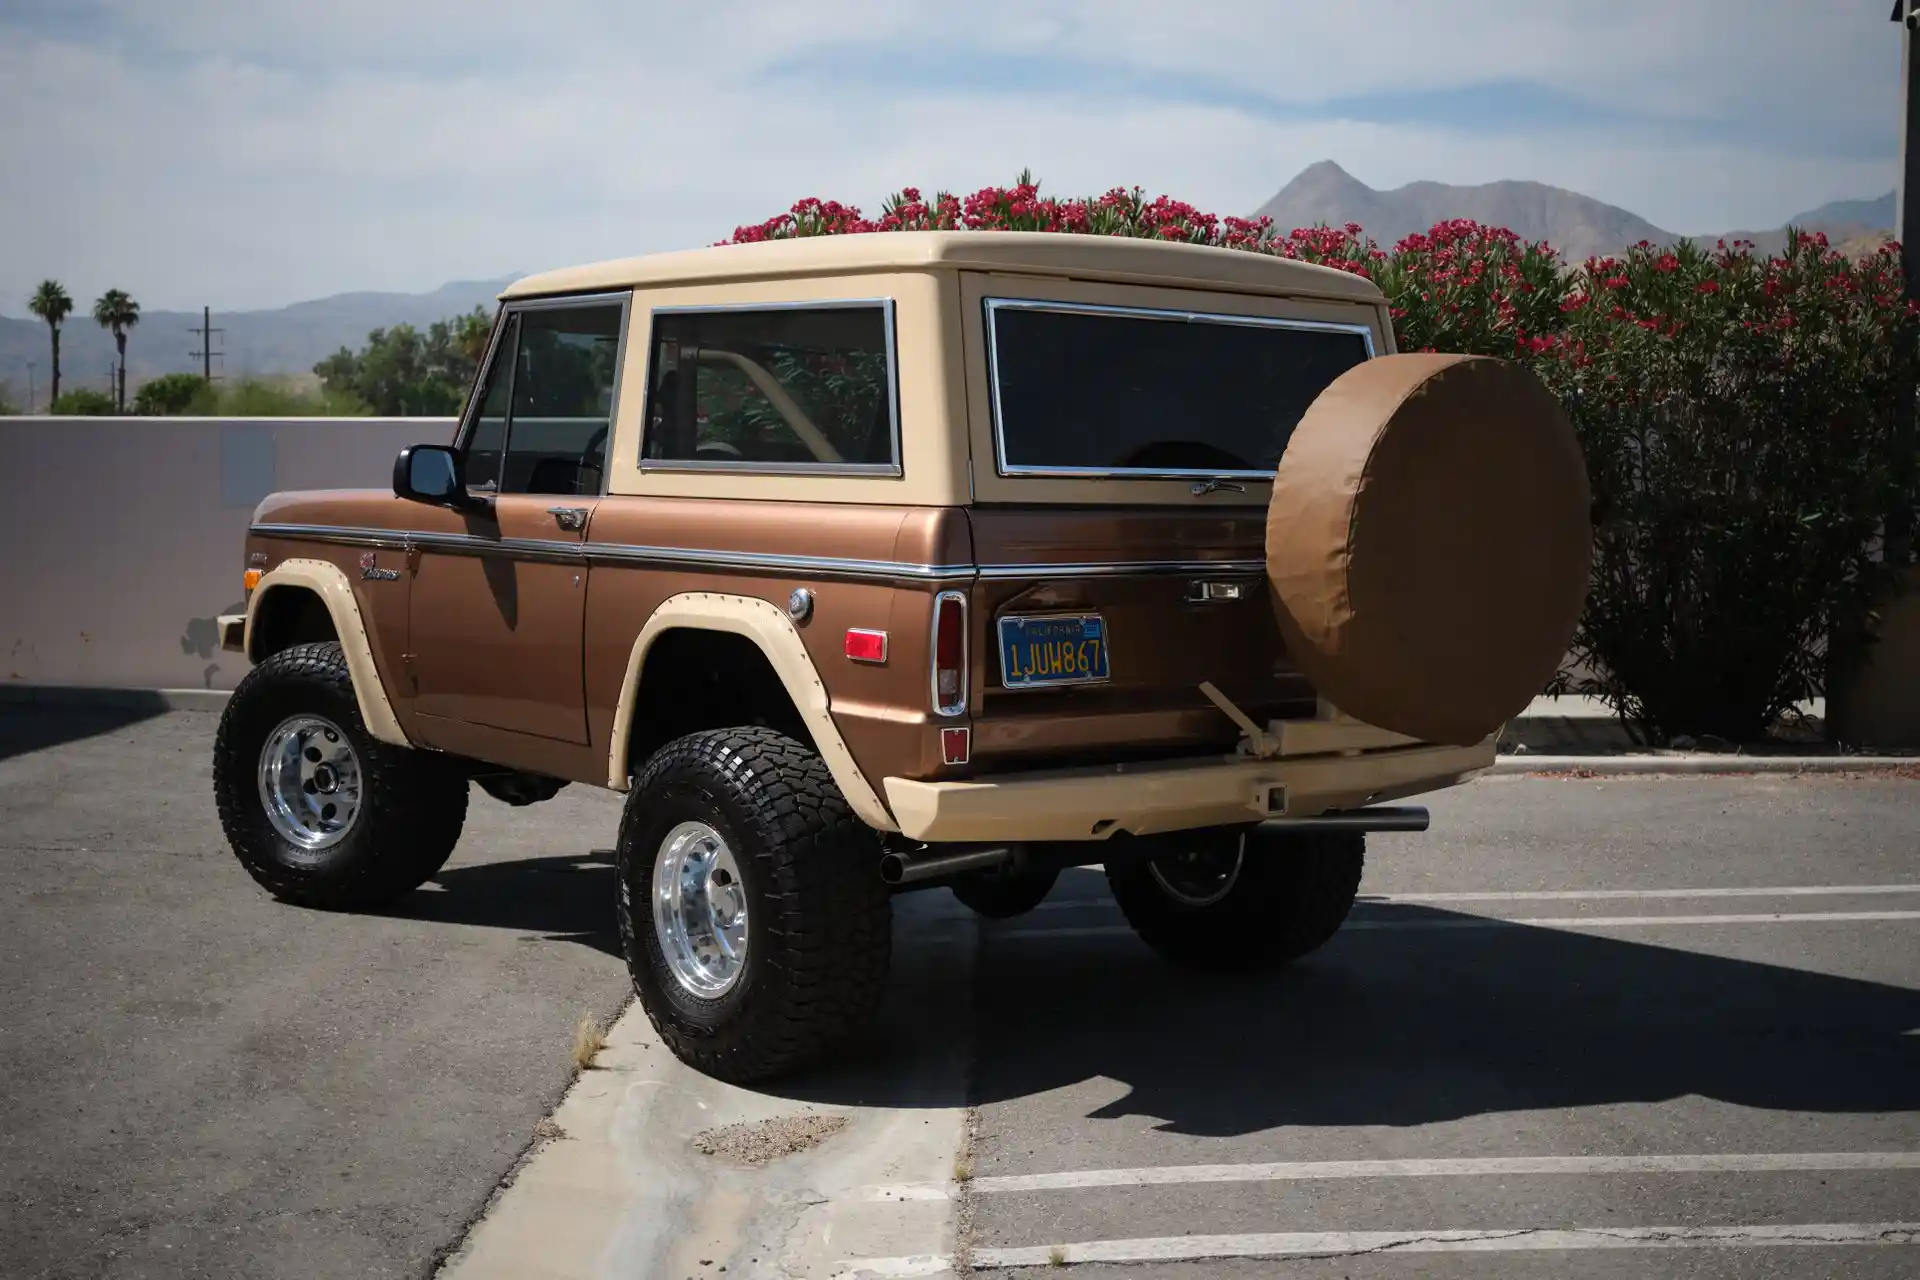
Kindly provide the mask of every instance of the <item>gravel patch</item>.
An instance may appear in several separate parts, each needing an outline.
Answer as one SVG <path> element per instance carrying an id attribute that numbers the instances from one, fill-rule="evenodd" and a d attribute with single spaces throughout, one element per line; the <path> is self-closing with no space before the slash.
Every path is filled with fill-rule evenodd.
<path id="1" fill-rule="evenodd" d="M 755 1122 L 726 1125 L 702 1131 L 691 1140 L 695 1149 L 705 1154 L 749 1165 L 757 1165 L 810 1149 L 844 1128 L 849 1117 L 839 1114 L 803 1113 Z"/>

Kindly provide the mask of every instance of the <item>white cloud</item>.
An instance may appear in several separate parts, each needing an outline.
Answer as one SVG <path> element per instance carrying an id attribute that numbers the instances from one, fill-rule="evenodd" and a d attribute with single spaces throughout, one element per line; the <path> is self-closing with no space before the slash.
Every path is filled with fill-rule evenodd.
<path id="1" fill-rule="evenodd" d="M 1882 11 L 1808 24 L 1806 0 L 1541 5 L 1479 0 L 1472 6 L 1226 3 L 1175 11 L 1133 0 L 783 3 L 478 6 L 453 0 L 336 0 L 326 5 L 210 0 L 107 0 L 85 24 L 52 20 L 53 6 L 0 22 L 0 165 L 14 194 L 0 227 L 0 309 L 16 315 L 34 281 L 52 273 L 80 295 L 123 286 L 152 307 L 271 305 L 351 288 L 404 288 L 711 241 L 811 193 L 870 204 L 901 183 L 969 189 L 1032 166 L 1054 190 L 1083 191 L 1136 182 L 1226 212 L 1251 209 L 1306 163 L 1332 156 L 1371 185 L 1527 177 L 1585 191 L 1682 231 L 1766 225 L 1832 197 L 1877 195 L 1892 182 L 1891 159 L 1754 150 L 1751 143 L 1694 132 L 1565 135 L 1524 127 L 1473 134 L 1420 123 L 1280 122 L 1220 107 L 1103 101 L 1059 78 L 1013 92 L 805 90 L 767 68 L 850 48 L 934 47 L 955 60 L 983 50 L 1194 77 L 1294 102 L 1528 78 L 1604 109 L 1713 121 L 1785 109 L 1837 131 L 1873 135 L 1897 92 L 1897 40 Z"/>

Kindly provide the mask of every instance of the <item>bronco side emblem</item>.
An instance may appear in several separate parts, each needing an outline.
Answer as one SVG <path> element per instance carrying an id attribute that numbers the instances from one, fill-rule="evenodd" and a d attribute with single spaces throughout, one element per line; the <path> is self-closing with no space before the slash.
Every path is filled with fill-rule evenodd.
<path id="1" fill-rule="evenodd" d="M 362 554 L 359 560 L 362 578 L 369 580 L 397 580 L 402 576 L 398 570 L 378 568 L 376 552 L 368 551 Z"/>

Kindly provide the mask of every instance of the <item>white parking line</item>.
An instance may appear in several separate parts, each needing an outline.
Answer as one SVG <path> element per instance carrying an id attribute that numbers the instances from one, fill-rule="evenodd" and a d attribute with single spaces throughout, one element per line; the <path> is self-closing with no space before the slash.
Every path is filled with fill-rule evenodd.
<path id="1" fill-rule="evenodd" d="M 1061 1264 L 1166 1262 L 1227 1258 L 1333 1257 L 1399 1253 L 1491 1252 L 1642 1248 L 1712 1248 L 1768 1246 L 1900 1245 L 1920 1244 L 1920 1223 L 1900 1222 L 1695 1227 L 1673 1226 L 1542 1229 L 1263 1233 L 1231 1235 L 1203 1235 L 1081 1242 L 1035 1247 L 975 1249 L 970 1260 L 975 1269 L 1048 1266 Z"/>
<path id="2" fill-rule="evenodd" d="M 1529 917 L 1507 918 L 1485 917 L 1434 919 L 1349 919 L 1342 927 L 1341 932 L 1479 929 L 1517 927 L 1581 930 L 1598 928 L 1894 921 L 1920 920 L 1920 911 L 1830 912 L 1589 917 Z M 1133 930 L 1125 925 L 1066 927 L 1034 927 L 986 931 L 986 936 L 995 940 L 1018 940 L 1132 935 Z"/>
<path id="3" fill-rule="evenodd" d="M 1705 888 L 1593 889 L 1556 890 L 1362 894 L 1357 901 L 1372 904 L 1425 904 L 1455 902 L 1562 901 L 1626 899 L 1664 899 L 1829 896 L 1833 897 L 1920 894 L 1920 884 L 1880 884 L 1872 885 L 1714 887 Z M 1113 909 L 1110 897 L 1047 900 L 1034 909 L 1042 911 Z"/>
<path id="4" fill-rule="evenodd" d="M 1430 903 L 1464 901 L 1540 901 L 1657 898 L 1675 899 L 1704 898 L 1827 896 L 1861 896 L 1899 894 L 1920 894 L 1920 884 L 1883 884 L 1879 885 L 1785 886 L 1642 889 L 1557 890 L 1490 892 L 1456 892 L 1362 895 L 1358 901 L 1386 903 Z"/>
<path id="5" fill-rule="evenodd" d="M 1786 1153 L 1440 1158 L 1221 1164 L 1081 1170 L 1039 1174 L 976 1176 L 966 1184 L 970 1194 L 989 1194 L 1178 1184 L 1507 1175 L 1689 1173 L 1751 1173 L 1920 1170 L 1920 1152 L 1843 1152 L 1835 1153 Z M 906 1183 L 869 1187 L 866 1198 L 875 1201 L 946 1199 L 953 1189 L 946 1183 Z"/>

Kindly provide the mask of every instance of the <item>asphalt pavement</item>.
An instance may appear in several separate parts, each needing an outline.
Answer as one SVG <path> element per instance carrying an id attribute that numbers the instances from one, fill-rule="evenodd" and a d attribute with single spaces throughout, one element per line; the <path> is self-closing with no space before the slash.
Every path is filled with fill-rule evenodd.
<path id="1" fill-rule="evenodd" d="M 575 787 L 541 807 L 513 811 L 476 793 L 463 842 L 439 880 L 385 915 L 328 914 L 275 903 L 253 885 L 222 843 L 208 781 L 214 716 L 0 708 L 0 1276 L 27 1277 L 375 1277 L 424 1275 L 479 1213 L 569 1083 L 572 1029 L 584 1012 L 611 1016 L 629 990 L 614 928 L 611 869 L 587 856 L 612 844 L 619 798 Z"/>
<path id="2" fill-rule="evenodd" d="M 1074 872 L 1032 916 L 983 928 L 977 967 L 974 1176 L 968 1187 L 973 1261 L 993 1274 L 1069 1261 L 1081 1275 L 1168 1276 L 1913 1276 L 1920 1260 L 1920 1219 L 1920 783 L 1896 780 L 1769 778 L 1493 779 L 1430 799 L 1431 832 L 1372 838 L 1361 903 L 1344 932 L 1320 953 L 1278 976 L 1238 981 L 1171 971 L 1124 930 L 1096 872 Z"/>
<path id="3" fill-rule="evenodd" d="M 465 1239 L 466 1274 L 526 1275 L 525 1257 L 568 1275 L 636 1275 L 633 1258 L 688 1258 L 676 1275 L 938 1275 L 961 1261 L 990 1276 L 1070 1265 L 1075 1275 L 1136 1277 L 1895 1276 L 1920 1261 L 1920 781 L 1883 777 L 1491 778 L 1433 798 L 1430 833 L 1373 838 L 1361 905 L 1335 942 L 1285 973 L 1239 981 L 1170 970 L 1125 931 L 1096 871 L 1068 872 L 1043 908 L 1013 922 L 974 922 L 943 889 L 902 900 L 888 1013 L 848 1060 L 750 1095 L 686 1079 L 631 1010 L 560 1116 L 564 1128 L 500 1199 L 482 1232 L 467 1232 L 567 1087 L 572 1027 L 583 1011 L 611 1014 L 627 994 L 613 930 L 611 870 L 589 855 L 612 841 L 618 797 L 576 788 L 523 811 L 476 796 L 466 838 L 440 879 L 383 916 L 316 913 L 272 903 L 233 864 L 214 823 L 207 774 L 211 715 L 0 710 L 0 1276 L 417 1277 Z M 703 1125 L 818 1110 L 852 1119 L 815 1152 L 748 1171 L 709 1167 L 689 1142 Z M 563 1268 L 541 1240 L 585 1241 Z"/>

